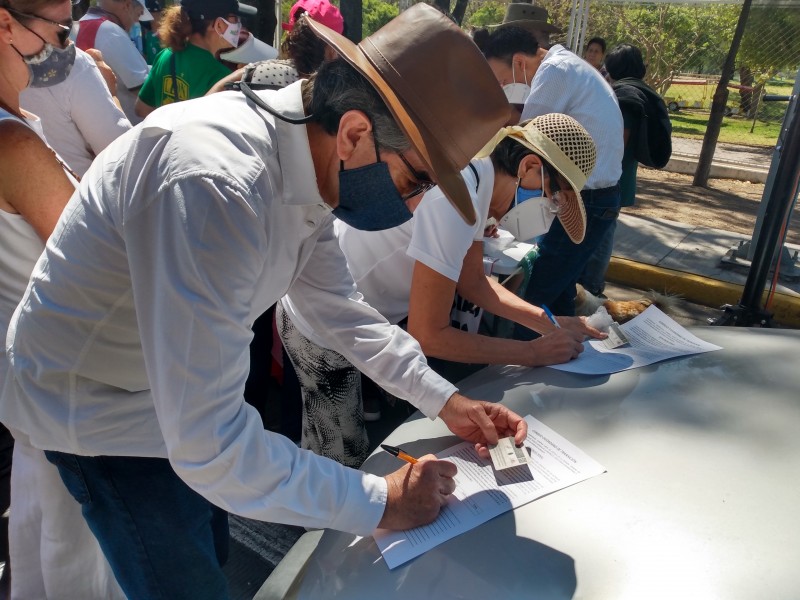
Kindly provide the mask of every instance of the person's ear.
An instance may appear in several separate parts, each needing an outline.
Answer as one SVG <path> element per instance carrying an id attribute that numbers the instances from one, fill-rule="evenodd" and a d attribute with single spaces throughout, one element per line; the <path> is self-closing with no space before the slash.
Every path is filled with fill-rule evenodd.
<path id="1" fill-rule="evenodd" d="M 532 173 L 536 175 L 537 179 L 541 179 L 541 172 L 542 160 L 535 154 L 527 154 L 520 162 L 517 174 L 518 179 L 525 180 L 528 175 Z"/>
<path id="2" fill-rule="evenodd" d="M 353 157 L 354 154 L 363 152 L 364 149 L 368 144 L 373 157 L 375 152 L 372 140 L 372 124 L 370 119 L 363 111 L 355 110 L 351 110 L 344 113 L 340 120 L 336 138 L 336 149 L 339 159 L 346 161 Z"/>
<path id="3" fill-rule="evenodd" d="M 512 65 L 515 71 L 518 72 L 521 76 L 526 66 L 526 55 L 521 52 L 517 52 L 512 55 Z"/>
<path id="4" fill-rule="evenodd" d="M 220 35 L 224 34 L 227 29 L 228 25 L 226 21 L 222 17 L 218 17 L 214 20 L 213 27 L 216 33 Z"/>

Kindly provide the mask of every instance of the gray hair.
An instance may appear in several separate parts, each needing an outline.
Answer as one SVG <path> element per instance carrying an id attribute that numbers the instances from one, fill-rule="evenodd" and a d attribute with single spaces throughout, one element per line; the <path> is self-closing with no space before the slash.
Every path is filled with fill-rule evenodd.
<path id="1" fill-rule="evenodd" d="M 401 152 L 410 148 L 410 143 L 373 85 L 358 71 L 343 59 L 323 63 L 309 79 L 303 90 L 303 100 L 306 113 L 315 117 L 314 121 L 319 122 L 327 134 L 333 135 L 337 133 L 342 115 L 351 110 L 363 111 L 371 121 L 376 144 L 382 149 L 393 152 Z"/>

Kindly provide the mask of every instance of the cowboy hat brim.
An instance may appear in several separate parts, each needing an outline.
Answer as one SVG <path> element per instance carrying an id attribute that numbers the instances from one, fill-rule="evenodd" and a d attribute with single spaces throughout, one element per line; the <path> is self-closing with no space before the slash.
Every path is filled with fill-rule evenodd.
<path id="1" fill-rule="evenodd" d="M 309 18 L 308 22 L 318 37 L 336 51 L 339 56 L 359 71 L 376 89 L 420 158 L 441 189 L 467 223 L 474 226 L 476 219 L 476 214 L 467 186 L 460 173 L 461 169 L 450 158 L 434 135 L 423 125 L 412 117 L 409 110 L 362 48 L 345 37 L 322 24 Z M 362 43 L 371 43 L 368 37 Z"/>
<path id="2" fill-rule="evenodd" d="M 525 19 L 521 19 L 519 20 L 514 20 L 490 26 L 490 27 L 497 28 L 511 26 L 519 27 L 527 30 L 533 32 L 541 31 L 545 33 L 562 33 L 561 29 L 545 21 Z"/>

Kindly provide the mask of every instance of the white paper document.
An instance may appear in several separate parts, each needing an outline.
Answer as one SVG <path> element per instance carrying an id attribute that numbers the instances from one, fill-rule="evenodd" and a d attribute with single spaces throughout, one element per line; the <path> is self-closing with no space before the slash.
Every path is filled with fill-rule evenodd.
<path id="1" fill-rule="evenodd" d="M 654 306 L 650 306 L 643 313 L 619 327 L 629 341 L 628 345 L 611 349 L 607 348 L 603 341 L 595 340 L 584 342 L 584 350 L 577 359 L 565 364 L 553 365 L 549 367 L 557 370 L 582 374 L 599 375 L 612 373 L 644 366 L 675 357 L 708 352 L 721 349 L 721 347 L 705 342 L 689 332 Z"/>
<path id="2" fill-rule="evenodd" d="M 402 531 L 378 530 L 374 537 L 388 567 L 395 568 L 446 541 L 476 527 L 498 515 L 556 491 L 605 472 L 605 468 L 547 426 L 527 415 L 528 433 L 524 446 L 530 456 L 528 464 L 500 471 L 494 470 L 490 461 L 480 458 L 471 443 L 464 442 L 437 454 L 437 458 L 451 460 L 458 468 L 455 491 L 435 521 L 425 526 Z"/>

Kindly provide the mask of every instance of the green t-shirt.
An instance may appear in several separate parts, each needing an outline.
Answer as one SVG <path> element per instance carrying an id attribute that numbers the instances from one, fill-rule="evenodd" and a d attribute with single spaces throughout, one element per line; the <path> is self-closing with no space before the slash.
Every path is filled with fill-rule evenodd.
<path id="1" fill-rule="evenodd" d="M 174 53 L 176 66 L 178 101 L 201 97 L 218 81 L 232 72 L 220 62 L 208 51 L 188 43 L 184 50 Z M 173 51 L 169 48 L 165 48 L 157 56 L 148 76 L 139 92 L 139 98 L 149 106 L 157 107 L 175 102 L 172 75 L 172 61 Z"/>
<path id="2" fill-rule="evenodd" d="M 150 65 L 154 64 L 156 57 L 162 49 L 159 38 L 153 31 L 145 30 L 143 34 L 143 51 L 146 62 Z"/>

